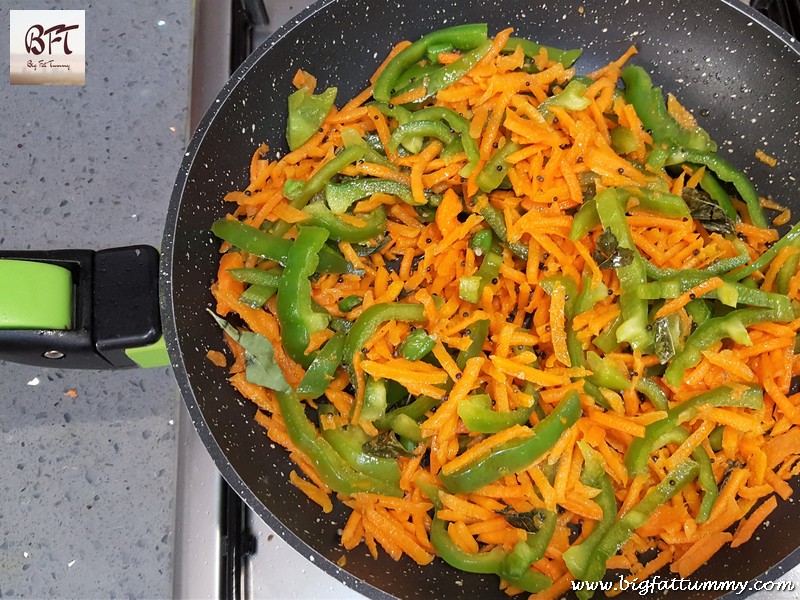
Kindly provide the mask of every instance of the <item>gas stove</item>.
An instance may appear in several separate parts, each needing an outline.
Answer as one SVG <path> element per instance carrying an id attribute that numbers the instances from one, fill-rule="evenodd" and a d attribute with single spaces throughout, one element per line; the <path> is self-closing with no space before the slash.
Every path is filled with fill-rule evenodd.
<path id="1" fill-rule="evenodd" d="M 345 600 L 363 599 L 362 595 L 348 588 L 313 564 L 313 557 L 305 557 L 288 545 L 251 511 L 221 477 L 193 426 L 188 412 L 182 405 L 179 420 L 173 596 L 177 598 L 219 598 L 236 600 L 248 598 L 281 599 L 331 598 Z M 307 6 L 307 0 L 194 0 L 195 18 L 189 131 L 193 130 L 231 74 L 245 58 L 276 30 Z M 752 0 L 751 6 L 781 25 L 796 37 L 800 34 L 800 0 Z M 800 566 L 781 578 L 800 582 Z M 752 595 L 751 599 L 766 600 L 774 596 L 763 592 Z"/>

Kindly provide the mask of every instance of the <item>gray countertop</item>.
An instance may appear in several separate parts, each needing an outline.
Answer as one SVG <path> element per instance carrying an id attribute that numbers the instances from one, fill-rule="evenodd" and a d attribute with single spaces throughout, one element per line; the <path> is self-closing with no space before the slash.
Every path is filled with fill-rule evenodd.
<path id="1" fill-rule="evenodd" d="M 166 368 L 117 372 L 73 372 L 0 364 L 0 597 L 165 597 L 170 596 L 176 450 L 175 432 L 178 396 L 171 372 Z M 136 1 L 110 0 L 63 4 L 55 0 L 42 0 L 34 7 L 86 9 L 87 76 L 85 86 L 10 86 L 7 70 L 0 74 L 0 141 L 4 152 L 0 164 L 0 249 L 102 248 L 139 243 L 159 245 L 171 189 L 185 146 L 190 52 L 191 0 Z M 9 9 L 32 8 L 27 0 L 9 0 L 0 13 L 0 48 L 8 49 Z"/>

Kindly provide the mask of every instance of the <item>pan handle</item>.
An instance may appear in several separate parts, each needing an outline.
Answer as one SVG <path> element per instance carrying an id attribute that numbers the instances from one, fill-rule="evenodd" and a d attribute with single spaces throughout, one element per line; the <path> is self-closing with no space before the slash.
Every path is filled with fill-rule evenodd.
<path id="1" fill-rule="evenodd" d="M 108 369 L 170 365 L 162 335 L 158 297 L 159 252 L 151 246 L 140 245 L 99 251 L 85 250 L 24 251 L 17 252 L 0 251 L 0 360 L 47 367 L 83 369 Z"/>

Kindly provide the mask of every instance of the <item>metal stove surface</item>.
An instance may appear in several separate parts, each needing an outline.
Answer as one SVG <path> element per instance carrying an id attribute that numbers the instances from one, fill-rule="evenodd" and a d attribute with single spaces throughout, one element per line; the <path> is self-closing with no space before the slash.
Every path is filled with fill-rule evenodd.
<path id="1" fill-rule="evenodd" d="M 173 597 L 179 598 L 202 599 L 206 598 L 313 599 L 323 598 L 353 600 L 365 598 L 315 566 L 313 562 L 289 546 L 236 497 L 232 501 L 244 536 L 238 569 L 225 569 L 225 523 L 231 519 L 231 506 L 226 506 L 227 488 L 193 426 L 188 412 L 182 405 L 179 417 L 179 439 L 174 562 Z M 195 18 L 190 115 L 190 134 L 235 67 L 267 37 L 309 4 L 309 0 L 194 0 Z M 752 3 L 756 8 L 770 7 L 769 16 L 794 33 L 799 21 L 796 0 L 756 0 Z M 796 591 L 788 593 L 756 592 L 750 599 L 800 598 L 800 566 L 779 578 L 796 582 Z M 788 13 L 793 20 L 778 19 L 779 13 Z M 224 581 L 232 575 L 237 579 L 234 583 Z"/>

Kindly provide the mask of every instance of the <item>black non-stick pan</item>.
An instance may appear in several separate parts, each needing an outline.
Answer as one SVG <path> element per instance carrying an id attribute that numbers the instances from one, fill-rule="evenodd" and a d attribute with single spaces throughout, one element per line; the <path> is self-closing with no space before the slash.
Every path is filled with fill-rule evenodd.
<path id="1" fill-rule="evenodd" d="M 533 3 L 520 0 L 457 1 L 453 0 L 326 0 L 309 7 L 250 56 L 222 90 L 193 137 L 174 187 L 162 250 L 160 288 L 163 328 L 175 374 L 197 429 L 224 477 L 254 511 L 300 552 L 344 583 L 371 597 L 446 598 L 465 594 L 501 598 L 496 579 L 458 572 L 439 561 L 423 568 L 407 560 L 373 559 L 361 548 L 349 553 L 343 570 L 334 564 L 344 553 L 337 540 L 347 515 L 341 506 L 326 516 L 287 480 L 292 465 L 283 449 L 273 445 L 253 419 L 255 409 L 226 383 L 224 372 L 205 359 L 207 350 L 222 347 L 220 331 L 204 310 L 212 304 L 209 289 L 217 268 L 219 244 L 208 231 L 211 223 L 228 211 L 222 200 L 226 192 L 246 186 L 250 156 L 259 142 L 266 141 L 274 152 L 285 151 L 284 130 L 291 78 L 299 67 L 317 76 L 322 86 L 337 85 L 342 100 L 361 90 L 381 59 L 398 40 L 416 38 L 433 29 L 464 22 L 489 22 L 490 33 L 512 25 L 520 36 L 554 46 L 584 48 L 577 69 L 586 73 L 620 56 L 633 43 L 640 51 L 633 61 L 648 69 L 656 83 L 677 95 L 718 142 L 723 155 L 749 174 L 760 191 L 800 213 L 800 105 L 800 46 L 784 32 L 735 0 L 665 2 L 625 0 L 551 0 Z M 726 549 L 691 577 L 695 580 L 773 580 L 800 560 L 800 512 L 795 504 L 782 502 L 758 537 L 736 550 Z M 779 159 L 776 167 L 767 167 L 754 157 L 758 148 Z M 677 593 L 676 597 L 716 597 L 719 592 Z M 56 352 L 59 337 L 45 337 Z"/>

